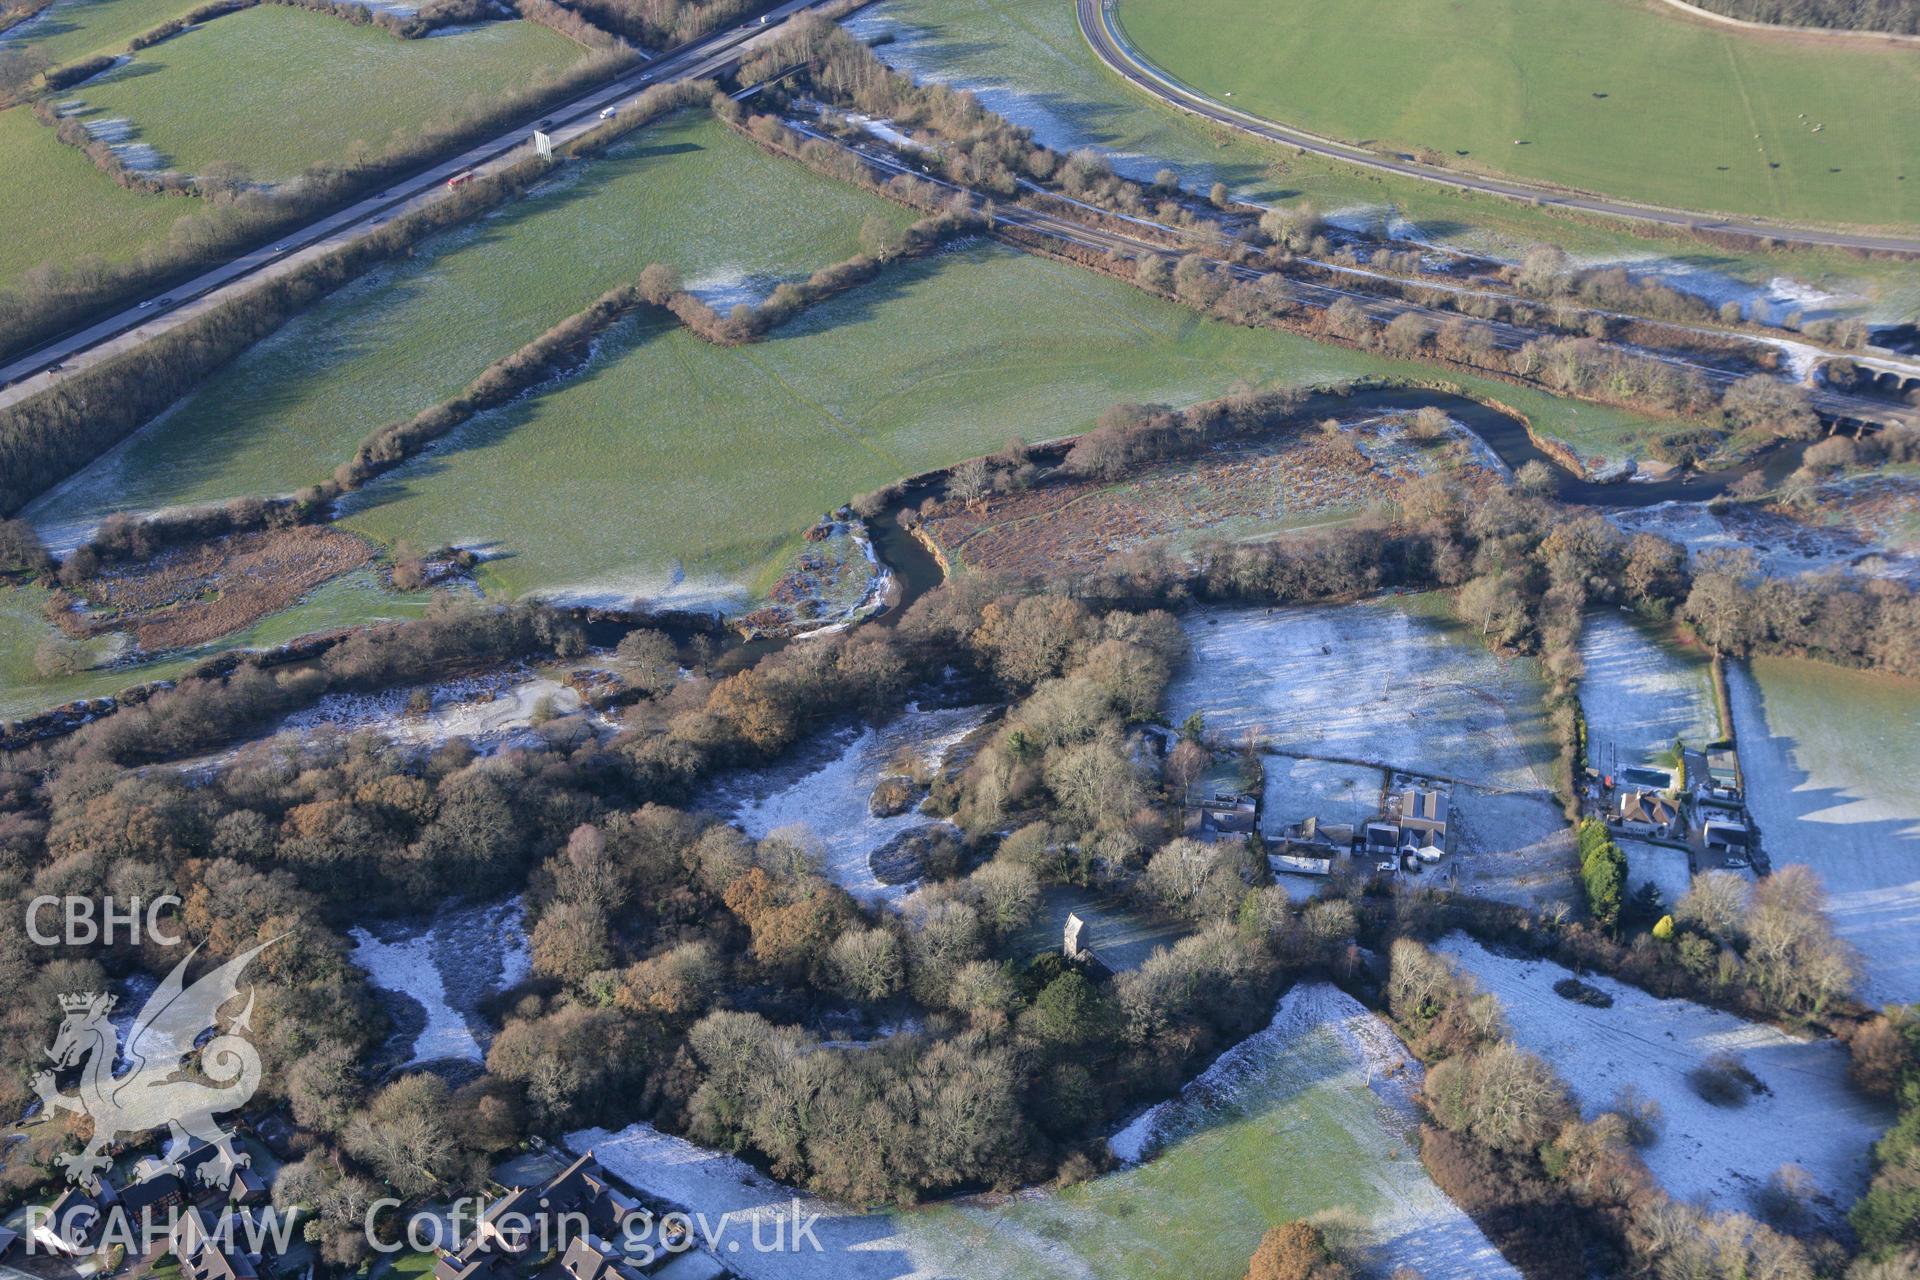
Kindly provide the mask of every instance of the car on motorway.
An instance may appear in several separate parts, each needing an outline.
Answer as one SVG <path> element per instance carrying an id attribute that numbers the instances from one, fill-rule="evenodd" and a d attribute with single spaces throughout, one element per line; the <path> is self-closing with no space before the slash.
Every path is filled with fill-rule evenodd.
<path id="1" fill-rule="evenodd" d="M 613 118 L 617 113 L 617 109 L 611 105 L 602 109 L 598 118 L 602 120 L 608 120 Z"/>
<path id="2" fill-rule="evenodd" d="M 476 176 L 472 170 L 466 170 L 451 176 L 447 180 L 445 185 L 450 189 L 455 189 L 470 184 Z"/>
<path id="3" fill-rule="evenodd" d="M 155 304 L 155 300 L 149 299 L 137 304 L 137 308 L 142 310 L 152 308 Z"/>

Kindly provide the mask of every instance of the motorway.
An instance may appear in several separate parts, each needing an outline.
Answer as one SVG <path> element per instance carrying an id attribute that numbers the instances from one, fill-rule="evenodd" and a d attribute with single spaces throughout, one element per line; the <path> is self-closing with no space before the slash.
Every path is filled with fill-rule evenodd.
<path id="1" fill-rule="evenodd" d="M 1169 257 L 1181 256 L 1182 230 L 1136 216 L 1123 217 L 1123 221 L 1169 238 L 1172 243 L 1099 226 L 1025 206 L 1000 204 L 993 211 L 997 223 L 1103 253 L 1117 252 L 1136 258 L 1146 253 Z M 1283 281 L 1290 299 L 1322 309 L 1344 299 L 1353 302 L 1377 324 L 1385 324 L 1401 314 L 1416 314 L 1436 327 L 1460 314 L 1360 289 L 1345 289 L 1210 256 L 1209 265 L 1235 279 L 1252 282 L 1274 277 Z M 852 152 L 884 178 L 902 174 L 966 196 L 978 207 L 986 202 L 982 194 L 927 173 L 878 141 L 852 146 L 799 120 L 787 119 L 787 128 Z M 1885 401 L 1846 393 L 1824 385 L 1805 387 L 1811 407 L 1827 419 L 1879 422 L 1912 421 L 1911 411 Z M 1658 349 L 1620 345 L 1625 352 L 1696 374 L 1720 390 L 1748 376 L 1745 370 L 1731 370 Z M 1496 348 L 1511 352 L 1552 333 L 1506 322 L 1475 320 L 1492 334 Z M 1048 192 L 1047 196 L 1084 210 L 1090 207 Z"/>
<path id="2" fill-rule="evenodd" d="M 494 138 L 191 279 L 0 366 L 0 409 L 44 391 L 72 373 L 124 353 L 229 300 L 236 293 L 284 275 L 366 234 L 395 217 L 421 208 L 446 195 L 446 179 L 467 170 L 483 176 L 511 165 L 531 153 L 534 119 Z M 793 15 L 815 7 L 825 0 L 788 0 L 759 20 L 727 29 L 671 51 L 576 98 L 538 114 L 557 146 L 597 126 L 602 109 L 625 107 L 652 85 L 714 76 L 741 59 L 743 48 L 768 34 Z"/>
<path id="3" fill-rule="evenodd" d="M 1704 232 L 1764 238 L 1800 245 L 1920 255 L 1920 238 L 1852 233 L 1765 222 L 1722 218 L 1717 215 L 1578 194 L 1560 188 L 1463 173 L 1378 153 L 1241 112 L 1186 85 L 1151 63 L 1129 44 L 1114 15 L 1115 0 L 1075 0 L 1081 34 L 1104 65 L 1129 83 L 1177 109 L 1260 138 L 1337 160 L 1474 193 L 1494 195 L 1541 206 Z"/>

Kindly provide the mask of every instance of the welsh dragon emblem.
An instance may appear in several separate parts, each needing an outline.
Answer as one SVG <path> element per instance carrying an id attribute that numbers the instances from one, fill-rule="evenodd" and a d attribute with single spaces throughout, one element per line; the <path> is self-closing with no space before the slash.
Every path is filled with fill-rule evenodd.
<path id="1" fill-rule="evenodd" d="M 245 1005 L 222 1032 L 218 1025 L 220 1009 L 239 994 L 238 983 L 246 967 L 271 941 L 238 955 L 187 987 L 182 979 L 197 947 L 167 975 L 135 1017 L 123 1048 L 110 1017 L 117 997 L 100 993 L 74 993 L 59 997 L 66 1015 L 48 1055 L 55 1068 L 38 1073 L 31 1084 L 48 1109 L 85 1114 L 92 1122 L 91 1138 L 83 1152 L 55 1157 L 73 1183 L 85 1183 L 113 1163 L 107 1152 L 116 1138 L 167 1127 L 171 1138 L 159 1162 L 142 1162 L 140 1180 L 181 1170 L 180 1160 L 195 1140 L 214 1146 L 216 1154 L 200 1166 L 199 1177 L 204 1184 L 225 1187 L 248 1156 L 233 1149 L 232 1138 L 214 1119 L 215 1114 L 235 1110 L 252 1098 L 261 1078 L 261 1060 L 253 1044 L 237 1032 L 249 1030 L 254 995 L 249 988 Z M 76 1067 L 85 1060 L 76 1095 L 59 1093 L 54 1072 Z M 217 1033 L 197 1049 L 199 1079 L 188 1076 L 183 1063 L 209 1029 Z M 124 1060 L 127 1069 L 115 1076 L 116 1057 Z"/>

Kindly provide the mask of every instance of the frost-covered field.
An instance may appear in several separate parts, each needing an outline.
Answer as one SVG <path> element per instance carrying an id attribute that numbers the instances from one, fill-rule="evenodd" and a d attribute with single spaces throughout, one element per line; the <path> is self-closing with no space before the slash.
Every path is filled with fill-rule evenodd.
<path id="1" fill-rule="evenodd" d="M 1612 512 L 1609 519 L 1628 532 L 1650 532 L 1687 546 L 1693 554 L 1716 549 L 1751 550 L 1760 568 L 1772 576 L 1793 576 L 1801 573 L 1843 569 L 1869 576 L 1920 581 L 1920 558 L 1896 553 L 1859 530 L 1845 526 L 1813 526 L 1753 508 L 1736 506 L 1717 512 L 1702 503 L 1670 502 L 1639 509 Z"/>
<path id="2" fill-rule="evenodd" d="M 844 745 L 832 758 L 810 760 L 801 766 L 750 772 L 723 784 L 721 807 L 755 839 L 784 828 L 802 828 L 823 846 L 826 874 L 863 902 L 897 902 L 911 892 L 913 884 L 887 885 L 874 876 L 868 857 L 900 833 L 929 821 L 915 810 L 884 819 L 871 815 L 869 797 L 895 758 L 904 751 L 937 768 L 947 751 L 984 722 L 989 709 L 977 707 L 922 710 L 914 706 L 882 727 L 846 731 L 840 740 Z"/>
<path id="3" fill-rule="evenodd" d="M 1773 867 L 1802 862 L 1819 873 L 1831 895 L 1829 910 L 1840 935 L 1860 950 L 1864 961 L 1861 995 L 1873 1002 L 1920 1000 L 1920 797 L 1920 683 L 1793 660 L 1757 659 L 1749 667 L 1730 666 L 1728 677 L 1748 802 Z"/>
<path id="4" fill-rule="evenodd" d="M 1641 763 L 1669 749 L 1677 738 L 1696 748 L 1719 737 L 1708 662 L 1703 658 L 1658 639 L 1650 630 L 1615 610 L 1589 612 L 1581 637 L 1580 652 L 1586 670 L 1579 691 L 1588 726 L 1589 763 L 1605 771 L 1617 756 L 1619 766 Z"/>
<path id="5" fill-rule="evenodd" d="M 418 1006 L 426 1021 L 415 1031 L 403 1012 L 396 1020 L 402 1025 L 401 1036 L 412 1030 L 410 1045 L 401 1066 L 448 1060 L 483 1061 L 490 1034 L 479 1005 L 488 996 L 522 981 L 530 971 L 531 957 L 525 927 L 524 904 L 518 897 L 486 904 L 443 907 L 427 920 L 377 921 L 350 931 L 356 945 L 350 959 L 366 971 L 373 986 L 405 997 Z"/>
<path id="6" fill-rule="evenodd" d="M 1392 598 L 1362 604 L 1324 607 L 1195 610 L 1184 617 L 1193 652 L 1169 690 L 1169 709 L 1176 724 L 1193 711 L 1204 712 L 1210 731 L 1232 739 L 1252 727 L 1277 750 L 1439 774 L 1494 789 L 1539 791 L 1550 788 L 1551 743 L 1540 705 L 1542 688 L 1530 662 L 1498 659 L 1464 629 L 1420 615 L 1410 600 Z"/>
<path id="7" fill-rule="evenodd" d="M 1476 1226 L 1432 1184 L 1418 1163 L 1411 1093 L 1417 1071 L 1384 1025 L 1332 986 L 1311 983 L 1283 996 L 1271 1026 L 1232 1051 L 1183 1095 L 1116 1136 L 1123 1146 L 1150 1130 L 1152 1154 L 1145 1161 L 1066 1190 L 965 1198 L 910 1211 L 864 1215 L 801 1198 L 803 1211 L 825 1214 L 816 1229 L 822 1253 L 756 1254 L 749 1247 L 752 1221 L 791 1220 L 795 1193 L 735 1160 L 638 1125 L 617 1133 L 583 1130 L 565 1140 L 644 1192 L 727 1222 L 723 1238 L 744 1241 L 725 1261 L 751 1280 L 900 1280 L 963 1276 L 971 1280 L 1094 1280 L 1239 1280 L 1263 1230 L 1286 1219 L 1327 1212 L 1349 1223 L 1373 1273 L 1384 1275 L 1399 1265 L 1415 1266 L 1427 1280 L 1514 1275 Z"/>
<path id="8" fill-rule="evenodd" d="M 1836 1041 L 1804 1041 L 1688 1001 L 1662 999 L 1596 974 L 1584 979 L 1613 998 L 1611 1008 L 1599 1009 L 1564 999 L 1551 988 L 1570 971 L 1550 962 L 1504 958 L 1457 933 L 1438 947 L 1500 999 L 1517 1042 L 1543 1057 L 1571 1087 L 1586 1116 L 1607 1109 L 1620 1086 L 1631 1084 L 1660 1105 L 1665 1122 L 1663 1135 L 1642 1157 L 1667 1191 L 1680 1200 L 1702 1199 L 1716 1210 L 1752 1211 L 1751 1197 L 1783 1163 L 1805 1168 L 1830 1203 L 1822 1206 L 1830 1213 L 1843 1212 L 1868 1182 L 1868 1150 L 1892 1118 L 1892 1110 L 1858 1095 L 1846 1081 L 1847 1053 Z M 1770 1090 L 1739 1107 L 1720 1108 L 1703 1101 L 1685 1078 L 1690 1070 L 1720 1052 L 1733 1052 Z"/>
<path id="9" fill-rule="evenodd" d="M 459 736 L 482 748 L 511 744 L 533 731 L 536 715 L 544 710 L 563 715 L 582 710 L 583 701 L 578 691 L 522 666 L 434 685 L 387 690 L 368 694 L 328 694 L 311 707 L 287 717 L 280 729 L 304 733 L 322 729 L 349 731 L 373 729 L 394 742 L 429 747 Z M 425 692 L 432 705 L 426 712 L 409 713 L 408 703 L 416 692 Z"/>
<path id="10" fill-rule="evenodd" d="M 1454 791 L 1452 842 L 1456 856 L 1437 869 L 1444 874 L 1457 875 L 1456 888 L 1475 895 L 1535 908 L 1578 902 L 1573 836 L 1556 799 L 1545 791 L 1499 793 L 1461 786 Z"/>

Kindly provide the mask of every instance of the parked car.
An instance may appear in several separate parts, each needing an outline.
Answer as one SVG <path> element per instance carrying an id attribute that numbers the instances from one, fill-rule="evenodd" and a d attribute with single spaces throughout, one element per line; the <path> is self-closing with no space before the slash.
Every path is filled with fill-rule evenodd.
<path id="1" fill-rule="evenodd" d="M 1749 869 L 1751 864 L 1748 859 L 1741 857 L 1733 857 L 1725 860 L 1724 867 L 1728 869 L 1737 870 Z"/>

